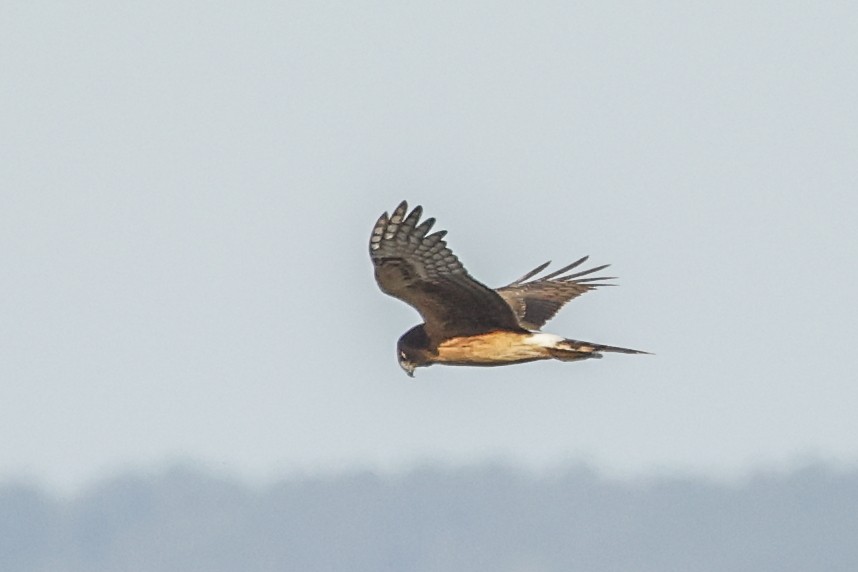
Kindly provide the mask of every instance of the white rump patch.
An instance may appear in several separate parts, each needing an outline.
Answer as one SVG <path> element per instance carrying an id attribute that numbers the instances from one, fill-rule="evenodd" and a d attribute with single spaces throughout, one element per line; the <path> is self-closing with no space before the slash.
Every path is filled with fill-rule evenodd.
<path id="1" fill-rule="evenodd" d="M 565 338 L 554 334 L 537 332 L 539 333 L 532 333 L 529 337 L 525 339 L 525 343 L 548 348 L 553 348 L 557 346 L 557 344 L 565 340 Z"/>

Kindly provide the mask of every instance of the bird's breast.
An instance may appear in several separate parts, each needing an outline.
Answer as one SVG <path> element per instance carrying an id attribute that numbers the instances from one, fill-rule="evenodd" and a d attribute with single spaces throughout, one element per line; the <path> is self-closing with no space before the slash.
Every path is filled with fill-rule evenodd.
<path id="1" fill-rule="evenodd" d="M 438 345 L 434 361 L 439 363 L 469 365 L 498 365 L 545 359 L 549 359 L 551 356 L 544 345 L 533 341 L 533 334 L 528 332 L 517 332 L 500 330 L 477 335 L 456 337 L 445 340 Z"/>

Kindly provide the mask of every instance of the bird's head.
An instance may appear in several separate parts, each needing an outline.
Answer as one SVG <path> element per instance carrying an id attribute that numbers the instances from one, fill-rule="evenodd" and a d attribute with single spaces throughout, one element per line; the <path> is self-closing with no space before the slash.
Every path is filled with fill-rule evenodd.
<path id="1" fill-rule="evenodd" d="M 414 371 L 418 365 L 409 359 L 407 354 L 405 351 L 399 350 L 398 353 L 398 362 L 400 366 L 405 372 L 409 377 L 414 377 Z"/>
<path id="2" fill-rule="evenodd" d="M 414 377 L 414 370 L 418 367 L 431 365 L 428 349 L 429 340 L 421 324 L 411 329 L 398 340 L 397 347 L 397 359 L 400 366 L 409 377 Z"/>

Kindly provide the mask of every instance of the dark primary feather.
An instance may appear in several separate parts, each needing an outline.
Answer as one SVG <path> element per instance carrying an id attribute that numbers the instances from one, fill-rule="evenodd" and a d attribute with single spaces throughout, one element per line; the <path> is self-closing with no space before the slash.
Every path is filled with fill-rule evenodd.
<path id="1" fill-rule="evenodd" d="M 496 290 L 514 311 L 522 327 L 535 330 L 539 329 L 558 312 L 560 308 L 572 299 L 599 286 L 611 286 L 602 281 L 614 279 L 611 277 L 590 277 L 588 276 L 606 268 L 608 264 L 569 274 L 565 273 L 578 267 L 590 258 L 586 256 L 557 270 L 538 278 L 533 278 L 549 266 L 550 261 L 540 265 L 512 283 Z"/>
<path id="2" fill-rule="evenodd" d="M 375 269 L 375 276 L 381 290 L 412 305 L 423 317 L 427 333 L 435 342 L 450 337 L 480 333 L 495 329 L 519 329 L 518 320 L 510 307 L 498 293 L 472 278 L 444 241 L 446 230 L 428 234 L 435 221 L 430 217 L 418 225 L 423 209 L 418 205 L 409 214 L 407 204 L 404 200 L 391 214 L 383 213 L 372 230 L 370 242 L 370 253 Z"/>

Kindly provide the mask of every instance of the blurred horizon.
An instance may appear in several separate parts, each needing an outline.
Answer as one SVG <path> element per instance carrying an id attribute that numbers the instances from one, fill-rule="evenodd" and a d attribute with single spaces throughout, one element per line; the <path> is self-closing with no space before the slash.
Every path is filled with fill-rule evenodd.
<path id="1" fill-rule="evenodd" d="M 112 482 L 130 479 L 158 479 L 173 473 L 186 473 L 229 482 L 250 489 L 265 489 L 283 482 L 304 481 L 322 481 L 346 479 L 361 475 L 370 475 L 381 480 L 392 481 L 425 471 L 448 473 L 466 472 L 485 469 L 495 469 L 516 474 L 528 479 L 539 480 L 549 479 L 571 472 L 584 472 L 599 480 L 623 486 L 646 486 L 654 482 L 683 480 L 703 482 L 718 487 L 741 487 L 756 479 L 785 477 L 807 471 L 821 471 L 835 475 L 849 475 L 858 472 L 858 463 L 827 460 L 809 454 L 779 463 L 751 463 L 733 472 L 698 470 L 685 470 L 674 468 L 654 468 L 641 472 L 613 471 L 582 459 L 569 459 L 550 465 L 541 466 L 527 465 L 499 457 L 463 462 L 426 458 L 394 466 L 363 464 L 318 467 L 298 466 L 264 474 L 242 471 L 240 467 L 229 467 L 222 463 L 190 458 L 173 458 L 149 465 L 131 464 L 116 467 L 89 480 L 71 483 L 67 481 L 52 481 L 34 474 L 10 473 L 0 477 L 0 489 L 21 487 L 34 490 L 56 499 L 73 499 Z"/>
<path id="2" fill-rule="evenodd" d="M 858 479 L 858 465 L 831 463 L 817 459 L 807 458 L 787 465 L 749 467 L 744 472 L 731 475 L 669 471 L 656 471 L 634 475 L 610 473 L 581 461 L 571 461 L 551 467 L 537 468 L 518 465 L 497 458 L 466 464 L 447 463 L 429 460 L 390 470 L 370 467 L 348 467 L 318 471 L 297 469 L 261 478 L 235 472 L 207 463 L 190 459 L 175 459 L 156 466 L 124 467 L 73 488 L 58 487 L 37 478 L 10 475 L 0 480 L 0 492 L 22 490 L 33 492 L 58 502 L 68 502 L 89 496 L 93 491 L 111 487 L 116 483 L 164 481 L 176 476 L 230 484 L 235 487 L 258 492 L 274 488 L 286 483 L 318 482 L 325 483 L 367 478 L 389 483 L 401 482 L 423 474 L 451 475 L 496 472 L 510 475 L 531 482 L 549 482 L 570 475 L 585 475 L 591 479 L 622 488 L 648 488 L 664 483 L 693 482 L 719 489 L 742 489 L 757 481 L 788 479 L 805 474 L 822 474 L 837 478 Z"/>
<path id="3" fill-rule="evenodd" d="M 858 546 L 852 541 L 858 521 L 858 471 L 838 472 L 817 464 L 786 473 L 760 473 L 740 483 L 726 484 L 699 478 L 661 478 L 638 482 L 613 481 L 579 465 L 550 475 L 536 476 L 492 463 L 464 468 L 421 467 L 394 478 L 361 471 L 334 477 L 295 477 L 256 487 L 195 468 L 175 467 L 153 475 L 128 474 L 102 482 L 70 498 L 60 498 L 24 485 L 0 485 L 0 567 L 18 572 L 143 570 L 152 572 L 242 570 L 252 571 L 322 569 L 359 571 L 396 570 L 489 570 L 496 572 L 587 570 L 687 570 L 696 572 L 730 570 L 852 570 L 858 561 Z"/>

